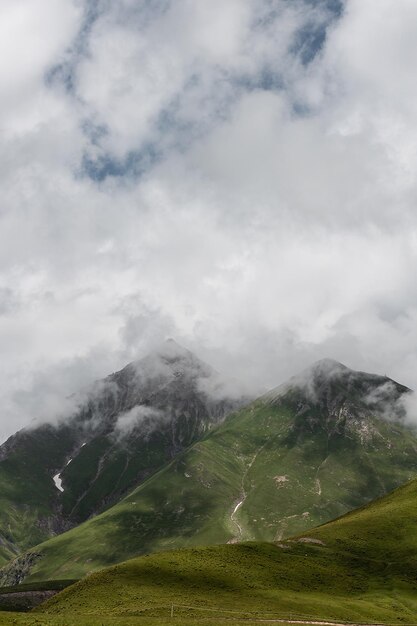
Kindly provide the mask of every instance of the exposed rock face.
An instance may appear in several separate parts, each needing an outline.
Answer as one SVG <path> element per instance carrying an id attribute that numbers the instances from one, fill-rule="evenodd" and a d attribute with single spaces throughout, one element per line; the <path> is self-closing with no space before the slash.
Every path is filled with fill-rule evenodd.
<path id="1" fill-rule="evenodd" d="M 365 445 L 371 445 L 373 440 L 381 436 L 371 418 L 377 416 L 400 421 L 404 416 L 404 410 L 401 399 L 412 391 L 408 388 L 384 376 L 380 376 L 352 370 L 332 359 L 323 359 L 293 378 L 283 385 L 268 393 L 265 397 L 271 404 L 291 406 L 295 413 L 295 420 L 290 436 L 293 441 L 300 440 L 319 430 L 325 431 L 330 440 L 340 438 L 353 438 Z"/>
<path id="2" fill-rule="evenodd" d="M 0 585 L 1 587 L 17 585 L 23 581 L 30 571 L 35 562 L 41 558 L 41 554 L 36 552 L 29 552 L 16 558 L 0 570 Z"/>
<path id="3" fill-rule="evenodd" d="M 230 396 L 218 373 L 170 339 L 153 353 L 98 382 L 77 398 L 79 409 L 69 418 L 54 425 L 45 424 L 18 432 L 0 447 L 0 553 L 9 558 L 22 548 L 27 548 L 86 519 L 112 504 L 222 420 L 240 402 Z"/>
<path id="4" fill-rule="evenodd" d="M 302 543 L 309 543 L 309 530 L 389 492 L 417 474 L 417 433 L 402 420 L 402 402 L 410 393 L 408 389 L 384 377 L 352 371 L 338 363 L 326 361 L 318 363 L 284 385 L 230 416 L 214 430 L 186 449 L 121 502 L 77 528 L 37 547 L 43 557 L 32 566 L 27 578 L 31 581 L 58 578 L 63 570 L 75 579 L 92 570 L 142 554 L 179 547 L 257 540 L 281 542 L 288 537 L 299 535 Z M 131 470 L 137 472 L 150 465 L 155 454 L 172 454 L 192 436 L 189 425 L 204 431 L 213 414 L 212 404 L 205 414 L 199 407 L 204 406 L 200 389 L 208 382 L 204 378 L 189 376 L 180 361 L 165 357 L 155 370 L 152 386 L 146 381 L 135 387 L 137 367 L 116 375 L 128 381 L 125 406 L 141 407 L 139 413 L 107 413 L 102 437 L 88 442 L 76 453 L 79 464 L 86 452 L 89 465 L 83 475 L 86 487 L 78 504 L 78 511 L 85 510 L 101 487 L 109 484 L 108 474 L 119 472 L 116 490 Z M 64 505 L 78 484 L 72 470 L 77 467 L 75 458 L 62 472 L 64 491 L 60 498 Z M 162 416 L 166 406 L 174 407 L 167 422 Z M 195 426 L 190 417 L 191 408 L 200 418 Z M 129 449 L 132 442 L 141 455 L 132 456 Z M 89 483 L 85 477 L 94 476 L 98 466 L 97 479 Z M 154 419 L 162 424 L 158 430 L 152 428 Z M 95 448 L 97 452 L 97 465 L 93 464 Z M 118 433 L 121 420 L 123 433 Z"/>

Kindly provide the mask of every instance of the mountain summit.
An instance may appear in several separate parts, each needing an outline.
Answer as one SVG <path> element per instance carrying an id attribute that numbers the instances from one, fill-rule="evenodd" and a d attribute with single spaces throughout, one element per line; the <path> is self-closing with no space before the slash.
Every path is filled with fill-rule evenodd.
<path id="1" fill-rule="evenodd" d="M 237 400 L 228 396 L 229 386 L 216 371 L 172 339 L 160 345 L 144 358 L 129 364 L 121 370 L 94 384 L 78 398 L 79 408 L 69 417 L 54 424 L 43 424 L 17 432 L 0 447 L 0 561 L 50 536 L 63 531 L 112 505 L 178 454 L 199 439 L 239 404 Z"/>
<path id="2" fill-rule="evenodd" d="M 312 400 L 322 399 L 324 394 L 333 395 L 342 392 L 348 399 L 353 394 L 360 400 L 366 398 L 373 390 L 386 386 L 387 391 L 390 390 L 398 399 L 404 393 L 411 390 L 387 377 L 354 370 L 339 362 L 328 357 L 317 361 L 281 385 L 267 393 L 265 397 L 272 401 L 278 401 L 285 395 L 292 391 L 296 390 Z"/>
<path id="3" fill-rule="evenodd" d="M 106 512 L 37 547 L 33 553 L 36 560 L 29 573 L 31 580 L 59 578 L 64 576 L 78 577 L 89 571 L 141 554 L 180 547 L 258 540 L 279 542 L 291 535 L 324 523 L 389 492 L 417 474 L 417 434 L 405 425 L 400 412 L 402 397 L 410 393 L 407 388 L 385 377 L 354 371 L 340 364 L 327 360 L 315 364 L 277 389 L 232 414 Z M 6 580 L 11 582 L 15 571 L 22 571 L 19 562 L 9 568 Z"/>
<path id="4" fill-rule="evenodd" d="M 353 370 L 338 362 L 331 359 L 323 359 L 315 363 L 285 383 L 265 395 L 265 400 L 273 405 L 290 407 L 294 413 L 293 435 L 298 441 L 313 432 L 323 429 L 330 439 L 339 436 L 349 437 L 359 434 L 362 440 L 373 436 L 376 432 L 372 425 L 373 417 L 401 420 L 405 412 L 402 400 L 411 393 L 410 389 L 387 377 Z"/>

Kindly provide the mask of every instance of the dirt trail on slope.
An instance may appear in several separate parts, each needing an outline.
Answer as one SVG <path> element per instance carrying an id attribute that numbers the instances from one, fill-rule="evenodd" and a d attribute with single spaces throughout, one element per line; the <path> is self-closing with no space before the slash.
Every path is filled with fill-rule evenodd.
<path id="1" fill-rule="evenodd" d="M 242 527 L 239 523 L 236 518 L 236 514 L 243 504 L 246 499 L 248 494 L 245 489 L 245 481 L 248 473 L 255 461 L 258 456 L 264 448 L 269 442 L 268 439 L 263 445 L 259 447 L 251 460 L 242 476 L 241 487 L 241 499 L 236 505 L 230 517 L 231 522 L 236 526 L 238 531 L 238 536 L 235 538 L 239 541 L 243 541 L 243 531 Z"/>

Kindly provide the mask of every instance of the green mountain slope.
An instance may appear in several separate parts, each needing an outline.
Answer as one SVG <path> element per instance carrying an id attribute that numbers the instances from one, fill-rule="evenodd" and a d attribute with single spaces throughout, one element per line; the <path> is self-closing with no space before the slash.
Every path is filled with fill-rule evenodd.
<path id="1" fill-rule="evenodd" d="M 72 416 L 53 425 L 46 424 L 20 431 L 0 447 L 0 563 L 5 562 L 25 549 L 73 526 L 110 506 L 202 436 L 238 404 L 224 393 L 220 377 L 214 370 L 171 340 L 150 355 L 97 383 L 78 400 L 79 408 Z"/>
<path id="2" fill-rule="evenodd" d="M 30 580 L 77 578 L 88 572 L 136 555 L 173 548 L 250 540 L 277 541 L 325 522 L 388 492 L 417 474 L 417 439 L 415 433 L 404 425 L 401 415 L 401 399 L 409 390 L 386 378 L 353 371 L 332 362 L 319 363 L 299 377 L 236 413 L 136 489 L 123 500 L 103 513 L 79 526 L 36 547 L 29 564 L 24 569 Z M 14 575 L 22 569 L 19 559 L 4 570 L 4 581 L 8 584 L 15 582 Z"/>
<path id="3" fill-rule="evenodd" d="M 359 622 L 416 623 L 417 612 L 417 480 L 413 480 L 387 496 L 363 508 L 300 536 L 274 544 L 250 543 L 171 551 L 134 559 L 92 575 L 63 591 L 36 610 L 51 615 L 83 615 L 160 617 L 161 623 L 168 623 L 172 603 L 178 619 L 193 616 L 202 623 L 208 618 L 237 617 L 298 617 Z"/>

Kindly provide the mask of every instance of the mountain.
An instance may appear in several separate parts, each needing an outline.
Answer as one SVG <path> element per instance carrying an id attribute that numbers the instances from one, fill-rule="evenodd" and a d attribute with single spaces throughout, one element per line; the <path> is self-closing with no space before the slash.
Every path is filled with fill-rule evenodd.
<path id="1" fill-rule="evenodd" d="M 25 549 L 75 525 L 110 506 L 202 436 L 223 419 L 226 413 L 237 406 L 236 400 L 229 397 L 225 384 L 213 369 L 170 339 L 149 355 L 100 381 L 74 399 L 75 413 L 54 424 L 44 424 L 23 429 L 0 446 L 0 557 L 4 562 Z"/>
<path id="2" fill-rule="evenodd" d="M 360 623 L 415 623 L 417 616 L 417 534 L 415 524 L 417 517 L 417 480 L 413 480 L 383 498 L 327 524 L 278 543 L 248 543 L 171 551 L 134 559 L 92 575 L 62 592 L 37 609 L 38 614 L 77 619 L 86 624 L 89 615 L 100 616 L 103 621 L 120 618 L 128 620 L 136 616 L 161 624 L 168 623 L 172 605 L 176 619 L 185 625 L 206 622 L 208 614 L 218 624 L 229 623 L 230 619 L 242 624 L 250 618 L 269 620 L 291 618 Z"/>
<path id="3" fill-rule="evenodd" d="M 192 446 L 177 455 L 170 463 L 131 492 L 126 498 L 96 517 L 38 546 L 28 554 L 12 563 L 3 572 L 4 583 L 11 584 L 26 577 L 30 580 L 78 578 L 86 573 L 137 555 L 174 548 L 236 542 L 245 540 L 280 541 L 287 537 L 324 523 L 389 492 L 417 474 L 417 436 L 415 430 L 406 424 L 404 407 L 411 391 L 388 378 L 355 371 L 327 359 L 317 363 L 285 384 L 231 415 Z"/>

